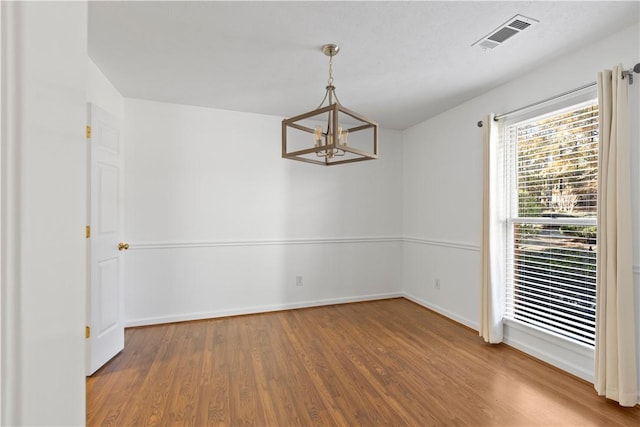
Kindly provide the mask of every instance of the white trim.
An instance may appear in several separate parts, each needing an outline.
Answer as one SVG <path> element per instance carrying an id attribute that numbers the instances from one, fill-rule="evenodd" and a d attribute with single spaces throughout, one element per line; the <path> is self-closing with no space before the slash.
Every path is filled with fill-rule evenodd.
<path id="1" fill-rule="evenodd" d="M 481 247 L 477 244 L 444 240 L 427 239 L 412 237 L 391 236 L 387 237 L 365 236 L 363 237 L 329 238 L 273 239 L 257 240 L 232 240 L 210 241 L 187 241 L 143 242 L 130 242 L 130 250 L 164 249 L 187 248 L 216 247 L 257 246 L 311 245 L 332 244 L 388 243 L 396 243 L 400 242 L 452 248 L 471 251 L 479 251 Z"/>
<path id="2" fill-rule="evenodd" d="M 597 225 L 597 218 L 579 218 L 561 217 L 557 218 L 543 217 L 513 217 L 508 219 L 511 224 L 531 224 L 554 225 L 569 225 L 592 226 Z"/>
<path id="3" fill-rule="evenodd" d="M 572 374 L 588 382 L 593 383 L 593 370 L 590 371 L 555 355 L 545 351 L 524 341 L 512 338 L 505 334 L 504 343 L 519 350 L 556 367 Z M 505 327 L 513 330 L 547 342 L 551 345 L 563 348 L 575 354 L 592 361 L 594 357 L 594 349 L 588 346 L 572 342 L 549 333 L 511 319 L 504 319 Z"/>
<path id="4" fill-rule="evenodd" d="M 425 300 L 403 291 L 401 296 L 431 310 L 477 331 L 479 330 L 477 322 L 467 319 L 441 307 L 431 303 Z"/>
<path id="5" fill-rule="evenodd" d="M 597 85 L 594 83 L 572 90 L 521 109 L 515 112 L 499 115 L 503 117 L 498 120 L 503 120 L 505 128 L 515 123 L 524 122 L 533 122 L 552 115 L 560 114 L 565 110 L 569 110 L 581 104 L 587 105 L 597 101 Z"/>
<path id="6" fill-rule="evenodd" d="M 572 352 L 587 356 L 593 356 L 594 348 L 586 344 L 575 341 L 561 335 L 545 329 L 514 319 L 505 318 L 503 321 L 507 326 L 527 333 L 543 339 L 556 345 Z"/>
<path id="7" fill-rule="evenodd" d="M 391 292 L 393 293 L 375 294 L 360 296 L 343 297 L 317 300 L 257 306 L 233 309 L 226 309 L 195 313 L 188 313 L 165 316 L 144 318 L 129 320 L 125 322 L 125 327 L 129 327 L 144 326 L 177 322 L 208 319 L 232 316 L 288 310 L 329 305 L 397 298 L 403 297 L 402 292 Z"/>
<path id="8" fill-rule="evenodd" d="M 519 350 L 549 364 L 587 381 L 593 382 L 593 373 L 575 364 L 570 363 L 563 359 L 516 339 L 505 337 L 504 344 Z M 527 334 L 546 341 L 553 345 L 557 345 L 575 352 L 585 358 L 593 359 L 593 349 L 551 336 L 544 332 L 537 331 L 527 326 L 522 326 L 515 322 L 505 319 L 505 324 L 509 327 L 519 332 Z M 478 326 L 477 322 L 467 319 L 441 307 L 403 291 L 403 297 L 470 328 L 478 331 Z"/>
<path id="9" fill-rule="evenodd" d="M 402 237 L 353 237 L 349 238 L 324 238 L 302 239 L 284 239 L 262 240 L 240 240 L 218 241 L 193 241 L 171 242 L 130 242 L 130 250 L 157 249 L 194 248 L 214 247 L 255 246 L 272 246 L 295 245 L 343 244 L 378 243 L 394 243 L 403 241 Z"/>
<path id="10" fill-rule="evenodd" d="M 407 243 L 421 244 L 424 245 L 446 247 L 464 250 L 473 251 L 480 251 L 480 245 L 471 243 L 450 241 L 439 240 L 433 239 L 426 239 L 414 237 L 404 237 L 402 240 Z"/>
<path id="11" fill-rule="evenodd" d="M 640 275 L 640 265 L 634 265 L 633 268 L 633 274 L 638 275 Z"/>
<path id="12" fill-rule="evenodd" d="M 24 208 L 21 191 L 23 187 L 24 161 L 22 150 L 25 135 L 24 124 L 21 120 L 20 114 L 24 97 L 22 93 L 25 86 L 24 60 L 19 55 L 25 44 L 22 29 L 23 24 L 23 4 L 11 2 L 0 2 L 0 43 L 2 43 L 0 81 L 2 94 L 0 111 L 1 117 L 0 149 L 1 173 L 0 184 L 2 188 L 0 192 L 0 254 L 0 301 L 2 305 L 0 320 L 0 359 L 2 375 L 0 375 L 0 425 L 19 425 L 23 412 L 23 352 L 21 316 L 21 292 L 23 278 L 21 272 L 22 253 L 21 220 Z"/>

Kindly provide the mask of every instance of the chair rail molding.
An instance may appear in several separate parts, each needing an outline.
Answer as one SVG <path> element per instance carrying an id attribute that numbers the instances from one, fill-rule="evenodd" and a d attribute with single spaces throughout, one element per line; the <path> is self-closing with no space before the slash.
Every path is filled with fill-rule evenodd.
<path id="1" fill-rule="evenodd" d="M 402 240 L 407 243 L 411 243 L 432 246 L 436 246 L 453 248 L 470 251 L 480 251 L 480 245 L 475 243 L 452 241 L 448 240 L 430 239 L 414 237 L 405 236 Z"/>
<path id="2" fill-rule="evenodd" d="M 285 239 L 245 240 L 196 241 L 178 241 L 156 242 L 130 242 L 130 250 L 192 248 L 221 247 L 248 246 L 273 246 L 298 245 L 348 244 L 377 243 L 392 243 L 403 242 L 402 238 L 397 236 L 383 237 L 367 236 L 363 237 L 329 238 L 307 238 Z"/>
<path id="3" fill-rule="evenodd" d="M 432 246 L 446 247 L 476 252 L 480 250 L 480 244 L 447 240 L 431 239 L 408 236 L 362 236 L 358 237 L 343 237 L 309 238 L 238 240 L 184 241 L 164 241 L 150 242 L 148 241 L 130 242 L 130 250 L 164 249 L 187 248 L 214 247 L 255 246 L 311 245 L 336 244 L 388 243 L 408 243 Z M 640 266 L 635 266 L 633 272 L 640 273 Z"/>

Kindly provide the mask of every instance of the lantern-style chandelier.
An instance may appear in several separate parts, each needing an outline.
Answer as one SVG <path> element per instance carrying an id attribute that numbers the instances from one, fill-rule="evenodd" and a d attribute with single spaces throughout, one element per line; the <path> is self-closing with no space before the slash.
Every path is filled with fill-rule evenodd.
<path id="1" fill-rule="evenodd" d="M 314 110 L 282 121 L 282 157 L 289 159 L 327 166 L 374 159 L 378 159 L 378 124 L 367 118 L 342 106 L 337 98 L 333 84 L 333 59 L 339 51 L 339 47 L 334 44 L 327 44 L 322 47 L 322 52 L 329 57 L 329 76 L 324 97 L 319 106 Z"/>

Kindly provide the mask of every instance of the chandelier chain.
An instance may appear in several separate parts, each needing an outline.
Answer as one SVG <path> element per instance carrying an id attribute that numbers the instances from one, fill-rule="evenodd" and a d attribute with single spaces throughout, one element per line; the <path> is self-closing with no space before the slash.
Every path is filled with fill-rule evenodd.
<path id="1" fill-rule="evenodd" d="M 332 86 L 334 81 L 333 74 L 333 67 L 332 69 L 333 63 L 333 56 L 335 55 L 330 55 L 329 66 L 329 72 L 328 85 Z"/>

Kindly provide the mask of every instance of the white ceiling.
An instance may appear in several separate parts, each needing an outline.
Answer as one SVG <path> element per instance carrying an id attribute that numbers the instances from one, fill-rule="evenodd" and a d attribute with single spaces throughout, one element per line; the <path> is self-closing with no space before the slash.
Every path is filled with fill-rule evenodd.
<path id="1" fill-rule="evenodd" d="M 343 105 L 377 121 L 385 128 L 404 129 L 470 99 L 519 75 L 615 31 L 637 23 L 640 18 L 640 1 L 623 2 L 601 1 L 575 2 L 488 2 L 425 1 L 421 2 L 154 2 L 89 2 L 89 55 L 122 94 L 128 97 L 288 117 L 316 108 L 322 99 L 328 75 L 328 59 L 319 49 L 325 43 L 337 43 L 342 49 L 333 61 L 336 92 Z M 470 45 L 518 13 L 541 21 L 495 49 L 486 51 Z"/>

